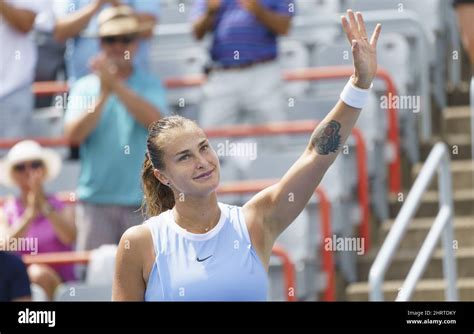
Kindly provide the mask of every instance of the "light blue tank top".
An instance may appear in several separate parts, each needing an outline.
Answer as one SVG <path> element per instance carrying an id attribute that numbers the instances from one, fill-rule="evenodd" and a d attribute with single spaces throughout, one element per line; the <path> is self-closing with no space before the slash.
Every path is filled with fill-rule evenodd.
<path id="1" fill-rule="evenodd" d="M 251 243 L 241 207 L 218 203 L 221 211 L 221 215 L 218 224 L 211 230 L 204 234 L 197 234 L 191 233 L 180 227 L 175 221 L 171 210 L 162 213 L 158 216 L 150 218 L 145 223 L 151 231 L 156 257 L 148 281 L 145 294 L 145 301 L 263 301 L 267 300 L 268 281 L 267 274 Z"/>

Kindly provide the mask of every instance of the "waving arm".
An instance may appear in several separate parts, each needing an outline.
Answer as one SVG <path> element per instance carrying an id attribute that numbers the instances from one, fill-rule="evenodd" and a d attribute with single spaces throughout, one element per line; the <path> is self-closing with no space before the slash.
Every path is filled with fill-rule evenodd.
<path id="1" fill-rule="evenodd" d="M 256 231 L 261 248 L 266 255 L 270 252 L 275 240 L 294 220 L 304 208 L 326 172 L 336 158 L 342 145 L 350 134 L 357 120 L 361 110 L 350 106 L 340 99 L 334 107 L 314 131 L 308 145 L 300 157 L 278 183 L 264 190 L 253 197 L 244 207 L 245 216 L 251 230 Z M 348 13 L 349 21 L 342 16 L 342 25 L 351 44 L 354 62 L 354 73 L 351 78 L 353 85 L 363 89 L 369 88 L 377 70 L 376 53 L 376 45 L 382 27 L 378 24 L 370 40 L 368 39 L 361 13 L 354 14 L 350 9 Z"/>

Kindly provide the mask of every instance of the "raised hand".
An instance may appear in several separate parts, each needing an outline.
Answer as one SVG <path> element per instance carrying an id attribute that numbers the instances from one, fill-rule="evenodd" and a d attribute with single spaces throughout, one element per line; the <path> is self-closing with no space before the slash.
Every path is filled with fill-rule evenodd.
<path id="1" fill-rule="evenodd" d="M 90 63 L 90 67 L 95 74 L 99 76 L 101 84 L 101 89 L 102 93 L 109 94 L 113 89 L 115 84 L 120 80 L 117 75 L 117 66 L 106 57 L 103 53 L 93 57 Z"/>
<path id="2" fill-rule="evenodd" d="M 347 13 L 349 20 L 344 16 L 341 17 L 343 28 L 352 47 L 353 60 L 355 70 L 353 78 L 353 83 L 357 86 L 364 89 L 369 88 L 376 73 L 377 69 L 377 64 L 376 49 L 377 43 L 381 30 L 381 24 L 377 24 L 373 33 L 369 41 L 362 14 L 359 12 L 355 13 L 349 9 Z"/>
<path id="3" fill-rule="evenodd" d="M 42 185 L 43 183 L 41 174 L 37 171 L 32 171 L 28 177 L 29 191 L 27 195 L 26 202 L 26 209 L 28 214 L 33 218 L 37 217 L 41 213 L 41 208 L 44 204 L 46 202 L 46 198 L 43 191 Z"/>

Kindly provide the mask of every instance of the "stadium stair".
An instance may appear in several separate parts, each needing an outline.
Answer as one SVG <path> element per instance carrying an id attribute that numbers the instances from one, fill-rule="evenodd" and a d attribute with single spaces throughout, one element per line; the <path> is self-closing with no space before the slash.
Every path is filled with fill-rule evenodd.
<path id="1" fill-rule="evenodd" d="M 455 106 L 445 109 L 441 122 L 441 134 L 421 146 L 421 157 L 424 162 L 433 145 L 437 141 L 442 140 L 446 142 L 451 150 L 451 169 L 453 190 L 454 216 L 454 247 L 457 264 L 457 286 L 460 301 L 474 301 L 474 162 L 471 158 L 470 135 L 470 111 L 468 106 Z M 428 233 L 438 209 L 437 177 L 434 177 L 431 184 L 422 201 L 415 217 L 409 226 L 386 273 L 383 286 L 384 300 L 390 301 L 395 299 L 422 244 Z M 377 232 L 378 238 L 377 245 L 365 256 L 359 257 L 358 266 L 358 275 L 359 281 L 349 285 L 346 289 L 346 299 L 350 301 L 367 301 L 369 297 L 368 274 L 371 266 L 403 203 L 398 200 L 397 196 L 392 196 L 390 203 L 390 214 L 392 218 L 384 223 Z M 443 278 L 442 256 L 443 252 L 440 241 L 425 271 L 416 288 L 411 300 L 418 301 L 445 301 L 445 282 Z M 412 166 L 412 181 L 417 177 L 423 163 Z"/>

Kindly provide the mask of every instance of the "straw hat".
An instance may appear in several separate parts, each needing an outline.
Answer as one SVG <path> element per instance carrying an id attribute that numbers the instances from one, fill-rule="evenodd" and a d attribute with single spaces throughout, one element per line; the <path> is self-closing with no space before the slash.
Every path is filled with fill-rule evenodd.
<path id="1" fill-rule="evenodd" d="M 36 160 L 40 160 L 44 163 L 47 172 L 46 177 L 46 181 L 52 180 L 57 177 L 61 169 L 62 161 L 58 153 L 53 150 L 41 147 L 37 142 L 30 140 L 24 140 L 14 145 L 10 150 L 5 158 L 0 161 L 0 184 L 14 188 L 15 184 L 11 176 L 12 169 L 16 164 L 28 161 Z"/>
<path id="2" fill-rule="evenodd" d="M 139 33 L 150 29 L 155 25 L 151 22 L 145 23 L 139 21 L 131 7 L 121 5 L 123 6 L 113 6 L 105 9 L 98 15 L 98 24 L 99 28 L 98 35 L 99 37 L 114 36 L 126 35 Z"/>

